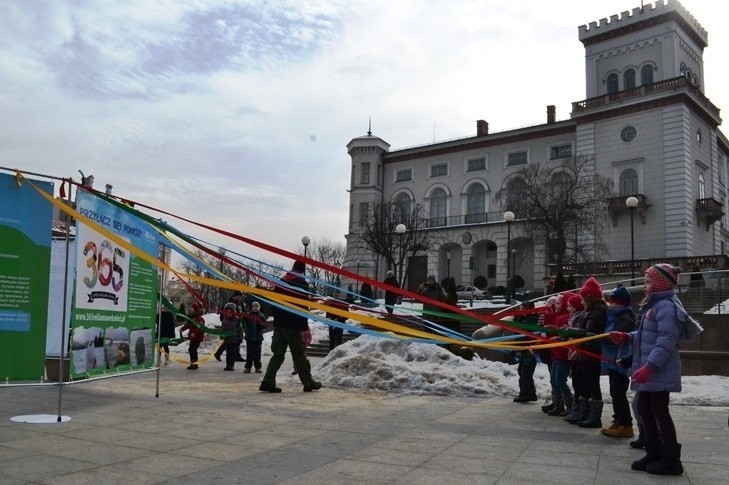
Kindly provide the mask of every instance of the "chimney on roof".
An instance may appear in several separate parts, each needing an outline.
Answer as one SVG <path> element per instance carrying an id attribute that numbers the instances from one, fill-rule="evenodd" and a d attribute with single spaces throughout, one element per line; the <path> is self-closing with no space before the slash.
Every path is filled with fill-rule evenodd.
<path id="1" fill-rule="evenodd" d="M 553 105 L 548 105 L 547 108 L 547 124 L 550 124 L 555 123 L 556 119 L 556 107 Z"/>
<path id="2" fill-rule="evenodd" d="M 484 120 L 477 120 L 477 136 L 484 136 L 488 135 L 488 123 Z"/>
<path id="3" fill-rule="evenodd" d="M 106 184 L 105 188 L 106 190 L 106 195 L 111 195 L 113 187 L 111 184 Z"/>

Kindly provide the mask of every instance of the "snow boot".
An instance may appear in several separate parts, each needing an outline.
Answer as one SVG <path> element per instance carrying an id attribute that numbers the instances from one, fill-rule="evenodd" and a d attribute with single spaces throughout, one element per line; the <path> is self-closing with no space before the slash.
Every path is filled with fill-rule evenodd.
<path id="1" fill-rule="evenodd" d="M 645 446 L 646 454 L 644 457 L 639 460 L 635 461 L 631 464 L 631 469 L 637 471 L 646 471 L 648 465 L 660 461 L 662 456 L 660 446 L 658 442 L 650 443 L 646 442 Z"/>
<path id="2" fill-rule="evenodd" d="M 646 471 L 651 474 L 666 475 L 681 475 L 684 471 L 680 458 L 681 452 L 681 444 L 677 443 L 673 444 L 664 444 L 660 444 L 661 460 L 647 464 Z"/>
<path id="3" fill-rule="evenodd" d="M 645 438 L 644 430 L 642 425 L 638 424 L 638 438 L 630 442 L 629 445 L 631 448 L 638 449 L 643 449 L 646 443 Z"/>
<path id="4" fill-rule="evenodd" d="M 560 413 L 557 415 L 563 417 L 568 416 L 572 413 L 571 412 L 574 402 L 573 396 L 570 394 L 564 396 L 564 410 Z"/>
<path id="5" fill-rule="evenodd" d="M 544 405 L 540 408 L 544 413 L 548 413 L 554 408 L 555 402 L 555 398 L 557 398 L 553 395 L 546 400 Z"/>
<path id="6" fill-rule="evenodd" d="M 602 428 L 602 423 L 601 418 L 603 407 L 603 400 L 594 400 L 590 399 L 588 407 L 588 414 L 587 418 L 581 421 L 577 422 L 579 427 L 588 428 Z"/>
<path id="7" fill-rule="evenodd" d="M 546 413 L 550 416 L 557 416 L 565 410 L 565 406 L 561 395 L 557 395 L 552 402 L 553 408 Z"/>
<path id="8" fill-rule="evenodd" d="M 588 406 L 588 398 L 581 397 L 573 404 L 571 414 L 563 418 L 564 421 L 574 424 L 587 418 Z"/>

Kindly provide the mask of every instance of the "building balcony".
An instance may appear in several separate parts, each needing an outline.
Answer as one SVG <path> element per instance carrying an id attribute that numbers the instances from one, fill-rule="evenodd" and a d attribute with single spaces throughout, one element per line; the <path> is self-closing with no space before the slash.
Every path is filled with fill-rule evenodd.
<path id="1" fill-rule="evenodd" d="M 434 217 L 427 217 L 425 220 L 425 229 L 436 229 L 456 226 L 482 224 L 493 223 L 499 223 L 504 222 L 503 215 L 504 211 L 493 212 L 466 214 L 452 216 Z"/>
<path id="2" fill-rule="evenodd" d="M 720 109 L 713 105 L 710 101 L 700 90 L 700 89 L 683 76 L 672 78 L 654 83 L 603 95 L 572 103 L 572 108 L 573 116 L 583 114 L 589 111 L 613 105 L 617 105 L 632 101 L 637 101 L 641 98 L 654 97 L 658 95 L 682 92 L 689 94 L 694 98 L 696 102 L 709 112 L 716 119 L 720 119 Z"/>
<path id="3" fill-rule="evenodd" d="M 699 223 L 704 222 L 706 225 L 706 230 L 708 231 L 711 225 L 715 222 L 719 220 L 724 216 L 723 205 L 721 202 L 713 198 L 696 199 L 696 211 L 699 218 Z"/>
<path id="4" fill-rule="evenodd" d="M 633 268 L 636 275 L 642 275 L 645 270 L 655 264 L 668 262 L 682 268 L 684 272 L 693 271 L 724 270 L 729 268 L 729 257 L 725 255 L 713 255 L 711 256 L 699 256 L 672 258 L 646 259 L 636 259 L 633 263 Z M 618 276 L 631 274 L 631 260 L 611 260 L 607 261 L 570 264 L 562 265 L 562 273 L 566 276 L 573 275 L 577 276 L 600 275 Z M 555 264 L 548 264 L 546 273 L 548 277 L 556 276 L 559 269 Z"/>
<path id="5" fill-rule="evenodd" d="M 607 208 L 614 227 L 617 226 L 618 216 L 623 213 L 629 213 L 631 209 L 626 204 L 626 200 L 628 196 L 620 196 L 618 197 L 614 197 L 607 199 Z M 647 197 L 642 194 L 633 194 L 632 196 L 638 198 L 638 204 L 634 209 L 639 216 L 642 224 L 646 223 L 645 215 L 646 211 L 649 206 L 647 203 Z"/>

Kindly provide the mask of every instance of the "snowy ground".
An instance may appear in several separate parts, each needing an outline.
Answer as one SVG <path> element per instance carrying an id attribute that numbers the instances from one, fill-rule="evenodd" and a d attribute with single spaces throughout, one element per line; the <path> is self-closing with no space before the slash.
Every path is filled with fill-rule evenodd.
<path id="1" fill-rule="evenodd" d="M 471 362 L 460 358 L 436 345 L 406 342 L 402 340 L 375 337 L 363 335 L 338 347 L 314 366 L 311 372 L 328 387 L 376 390 L 387 392 L 463 396 L 514 397 L 518 392 L 517 366 L 481 359 L 476 356 Z M 671 394 L 671 401 L 675 404 L 721 406 L 729 406 L 729 377 L 717 376 L 683 376 L 683 392 Z M 538 395 L 544 399 L 550 394 L 549 377 L 546 365 L 538 365 L 534 377 Z M 314 342 L 328 340 L 328 326 L 310 320 Z M 216 336 L 208 335 L 201 348 L 201 355 L 211 354 L 221 342 Z M 270 331 L 265 336 L 263 347 L 263 361 L 264 367 L 270 354 Z M 205 315 L 206 325 L 213 327 L 219 325 L 218 314 Z M 174 348 L 173 352 L 183 359 L 187 356 L 187 343 Z M 609 401 L 607 376 L 603 376 L 601 381 L 604 400 Z M 245 343 L 240 350 L 245 356 Z"/>

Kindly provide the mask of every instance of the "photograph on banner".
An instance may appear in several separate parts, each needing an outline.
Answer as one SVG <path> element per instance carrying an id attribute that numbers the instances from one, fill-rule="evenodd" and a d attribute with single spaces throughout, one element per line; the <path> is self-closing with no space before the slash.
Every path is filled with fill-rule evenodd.
<path id="1" fill-rule="evenodd" d="M 158 275 L 157 267 L 136 256 L 128 248 L 132 246 L 156 257 L 159 246 L 155 229 L 131 213 L 85 190 L 79 190 L 77 197 L 77 210 L 91 221 L 118 236 L 123 242 L 116 241 L 79 220 L 77 224 L 76 245 L 76 275 L 74 287 L 71 347 L 71 371 L 74 378 L 103 374 L 109 370 L 122 371 L 153 366 L 154 360 L 154 330 L 156 326 Z"/>
<path id="2" fill-rule="evenodd" d="M 0 174 L 0 256 L 0 380 L 9 381 L 41 380 L 45 376 L 45 343 L 48 306 L 52 216 L 52 207 L 36 189 L 53 194 L 52 183 L 34 180 L 20 181 L 15 175 Z"/>

